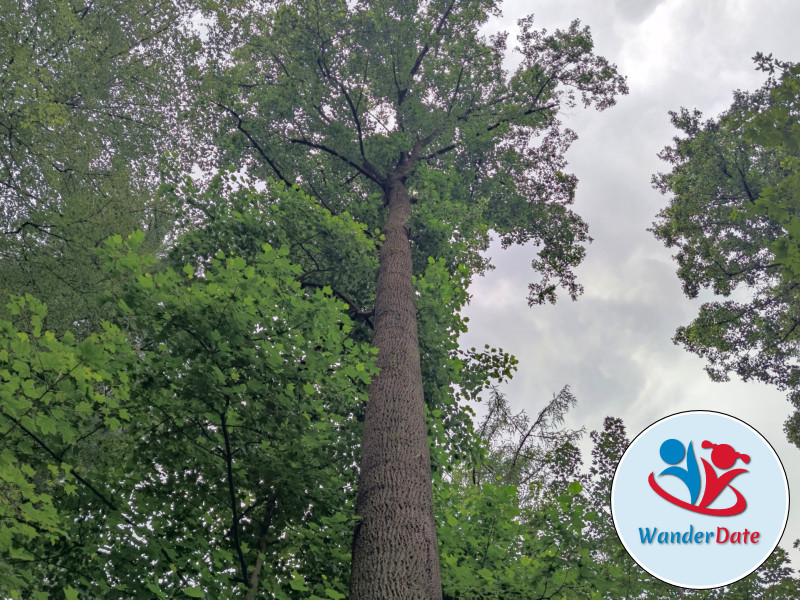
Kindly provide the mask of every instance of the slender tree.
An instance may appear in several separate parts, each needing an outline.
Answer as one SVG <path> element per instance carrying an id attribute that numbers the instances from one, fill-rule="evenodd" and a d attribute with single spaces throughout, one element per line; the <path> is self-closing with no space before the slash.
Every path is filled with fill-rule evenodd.
<path id="1" fill-rule="evenodd" d="M 347 213 L 381 235 L 375 294 L 361 295 L 371 313 L 380 372 L 371 384 L 365 417 L 357 505 L 360 521 L 354 534 L 351 598 L 441 598 L 437 543 L 433 515 L 430 462 L 414 283 L 429 258 L 443 260 L 452 274 L 466 266 L 469 277 L 486 266 L 477 253 L 487 246 L 489 230 L 497 231 L 505 244 L 532 242 L 544 246 L 532 263 L 543 278 L 531 284 L 529 302 L 554 301 L 559 284 L 574 298 L 581 290 L 571 270 L 582 258 L 587 235 L 585 223 L 569 209 L 577 179 L 564 173 L 564 152 L 576 136 L 558 121 L 559 112 L 578 103 L 604 110 L 627 87 L 612 65 L 594 54 L 591 36 L 576 20 L 564 31 L 535 31 L 532 18 L 520 20 L 515 69 L 510 74 L 505 67 L 507 34 L 485 36 L 480 32 L 490 16 L 500 14 L 494 0 L 413 2 L 311 0 L 248 13 L 245 18 L 218 14 L 210 27 L 210 98 L 237 137 L 222 147 L 221 160 L 235 160 L 246 147 L 252 177 L 273 177 L 301 187 L 335 213 Z M 358 297 L 357 290 L 337 290 L 339 294 Z M 319 272 L 315 279 L 322 285 L 327 274 Z"/>

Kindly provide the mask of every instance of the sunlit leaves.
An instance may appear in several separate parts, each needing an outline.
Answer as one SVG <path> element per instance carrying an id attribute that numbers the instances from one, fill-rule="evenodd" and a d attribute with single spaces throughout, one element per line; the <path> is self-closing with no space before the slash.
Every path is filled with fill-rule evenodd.
<path id="1" fill-rule="evenodd" d="M 9 593 L 36 582 L 30 566 L 39 552 L 49 552 L 70 535 L 70 511 L 61 504 L 64 498 L 88 491 L 79 487 L 79 479 L 86 471 L 82 464 L 82 453 L 76 445 L 97 432 L 106 423 L 116 424 L 115 430 L 131 417 L 123 407 L 129 400 L 128 378 L 119 370 L 126 368 L 131 358 L 131 348 L 119 328 L 107 324 L 102 333 L 91 335 L 76 345 L 72 335 L 60 339 L 40 327 L 47 311 L 43 305 L 30 296 L 14 299 L 7 309 L 14 321 L 0 321 L 0 416 L 4 446 L 0 454 L 0 479 L 4 501 L 0 505 L 0 552 L 18 560 L 14 568 L 11 563 L 0 563 L 0 593 Z"/>

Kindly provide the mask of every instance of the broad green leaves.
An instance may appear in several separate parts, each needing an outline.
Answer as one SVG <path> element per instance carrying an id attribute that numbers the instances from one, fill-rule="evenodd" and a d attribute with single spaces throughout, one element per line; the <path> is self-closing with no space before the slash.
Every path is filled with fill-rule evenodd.
<path id="1" fill-rule="evenodd" d="M 357 424 L 351 416 L 359 411 L 365 388 L 372 373 L 372 354 L 364 344 L 354 344 L 348 335 L 353 325 L 343 312 L 345 304 L 323 288 L 303 289 L 297 279 L 302 269 L 288 260 L 289 247 L 274 248 L 266 244 L 247 259 L 218 250 L 209 258 L 198 257 L 191 270 L 151 269 L 147 260 L 137 261 L 135 251 L 121 251 L 113 246 L 109 261 L 136 281 L 122 297 L 130 311 L 129 327 L 143 352 L 136 370 L 137 390 L 148 403 L 139 407 L 143 418 L 137 429 L 134 468 L 145 469 L 130 493 L 137 512 L 152 515 L 153 530 L 172 532 L 164 544 L 178 571 L 157 573 L 162 590 L 181 584 L 180 571 L 191 571 L 209 597 L 217 597 L 238 586 L 249 587 L 253 569 L 259 569 L 255 582 L 274 590 L 298 590 L 298 571 L 312 589 L 337 563 L 326 565 L 315 546 L 303 545 L 319 537 L 338 541 L 326 552 L 337 552 L 337 545 L 349 537 L 345 490 L 352 477 Z M 133 553 L 136 543 L 133 539 L 115 549 L 123 555 Z M 231 219 L 231 225 L 247 223 L 240 217 Z"/>
<path id="2" fill-rule="evenodd" d="M 0 552 L 12 561 L 0 563 L 0 593 L 16 595 L 37 580 L 34 571 L 37 558 L 42 560 L 65 540 L 75 535 L 72 525 L 76 500 L 105 506 L 108 502 L 105 491 L 87 484 L 86 476 L 105 469 L 113 457 L 114 431 L 129 419 L 130 386 L 127 369 L 133 357 L 131 348 L 120 329 L 111 325 L 77 343 L 71 334 L 59 338 L 41 328 L 46 312 L 45 307 L 30 296 L 14 299 L 7 307 L 13 321 L 0 321 L 0 427 L 4 445 L 0 453 L 0 479 L 5 500 L 0 506 Z"/>
<path id="3" fill-rule="evenodd" d="M 105 268 L 123 294 L 108 294 L 107 301 L 118 310 L 120 327 L 105 324 L 103 331 L 80 340 L 70 333 L 60 340 L 42 328 L 45 308 L 30 297 L 12 304 L 15 323 L 2 323 L 2 410 L 0 422 L 13 450 L 0 452 L 0 474 L 14 500 L 3 507 L 0 541 L 4 551 L 23 560 L 39 555 L 41 562 L 4 563 L 3 593 L 22 596 L 70 585 L 90 597 L 107 597 L 112 587 L 142 598 L 180 593 L 192 597 L 226 597 L 239 588 L 290 599 L 311 591 L 319 595 L 343 593 L 353 523 L 349 517 L 360 414 L 367 383 L 374 372 L 372 352 L 366 344 L 353 341 L 345 303 L 324 286 L 303 288 L 298 278 L 302 268 L 289 260 L 290 248 L 266 245 L 244 257 L 218 250 L 175 269 L 159 264 L 141 249 L 142 235 L 110 238 L 104 247 Z M 228 217 L 231 228 L 246 222 L 240 215 Z"/>

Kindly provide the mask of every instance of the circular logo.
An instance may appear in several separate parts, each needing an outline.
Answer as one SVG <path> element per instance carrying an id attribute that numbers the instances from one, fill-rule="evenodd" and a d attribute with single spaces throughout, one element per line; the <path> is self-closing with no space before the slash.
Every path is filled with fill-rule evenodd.
<path id="1" fill-rule="evenodd" d="M 615 528 L 625 549 L 640 566 L 654 576 L 670 584 L 686 588 L 705 589 L 728 585 L 750 574 L 764 562 L 778 544 L 787 522 L 789 507 L 788 483 L 782 464 L 770 444 L 752 427 L 726 414 L 707 411 L 691 411 L 671 415 L 651 425 L 636 437 L 626 450 L 617 467 L 612 484 L 611 507 Z"/>

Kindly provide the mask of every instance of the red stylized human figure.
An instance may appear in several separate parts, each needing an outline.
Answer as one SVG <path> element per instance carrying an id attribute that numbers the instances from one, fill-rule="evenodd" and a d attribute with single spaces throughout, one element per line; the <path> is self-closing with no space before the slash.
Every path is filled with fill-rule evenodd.
<path id="1" fill-rule="evenodd" d="M 728 471 L 718 476 L 715 470 L 705 459 L 701 459 L 705 472 L 705 490 L 699 506 L 704 508 L 711 504 L 730 483 L 736 476 L 749 471 L 740 468 Z M 729 444 L 714 444 L 707 440 L 702 442 L 702 449 L 712 448 L 711 459 L 715 467 L 723 470 L 732 467 L 739 458 L 747 465 L 750 461 L 750 457 L 746 454 L 738 453 Z M 737 508 L 740 503 L 744 503 L 744 499 L 738 491 L 731 486 L 731 490 L 737 495 Z"/>

